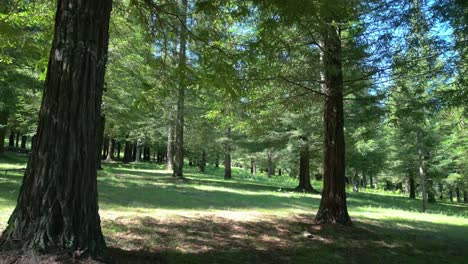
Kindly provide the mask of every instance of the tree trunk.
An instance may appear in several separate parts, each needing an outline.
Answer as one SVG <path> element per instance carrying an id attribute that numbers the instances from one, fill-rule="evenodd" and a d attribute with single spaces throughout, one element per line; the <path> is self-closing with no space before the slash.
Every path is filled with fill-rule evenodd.
<path id="1" fill-rule="evenodd" d="M 128 163 L 132 161 L 132 154 L 133 146 L 131 142 L 127 141 L 125 146 L 124 153 L 123 162 Z"/>
<path id="2" fill-rule="evenodd" d="M 267 153 L 267 175 L 268 177 L 272 177 L 274 175 L 274 171 L 272 159 L 272 154 L 270 150 Z"/>
<path id="3" fill-rule="evenodd" d="M 137 151 L 137 143 L 133 143 L 135 144 L 132 144 L 131 157 L 131 161 L 134 162 L 136 161 Z"/>
<path id="4" fill-rule="evenodd" d="M 15 134 L 13 130 L 12 130 L 9 137 L 9 147 L 13 148 L 14 146 Z"/>
<path id="5" fill-rule="evenodd" d="M 219 163 L 220 157 L 219 159 L 219 154 L 220 153 L 216 152 L 215 167 L 215 168 L 219 168 Z"/>
<path id="6" fill-rule="evenodd" d="M 226 131 L 226 137 L 227 139 L 225 145 L 225 156 L 224 165 L 225 169 L 224 178 L 226 180 L 228 180 L 232 178 L 231 165 L 231 127 L 228 127 Z"/>
<path id="7" fill-rule="evenodd" d="M 201 154 L 201 158 L 199 164 L 199 168 L 200 172 L 204 173 L 205 172 L 206 162 L 206 153 L 205 149 L 203 149 Z"/>
<path id="8" fill-rule="evenodd" d="M 464 203 L 468 203 L 468 191 L 466 190 L 464 190 L 463 193 L 463 199 Z"/>
<path id="9" fill-rule="evenodd" d="M 367 188 L 367 179 L 366 174 L 364 171 L 362 174 L 362 186 L 363 188 Z"/>
<path id="10" fill-rule="evenodd" d="M 433 182 L 431 177 L 428 177 L 427 180 L 427 199 L 428 203 L 436 203 L 435 195 L 433 186 Z"/>
<path id="11" fill-rule="evenodd" d="M 360 185 L 359 181 L 359 177 L 358 172 L 354 172 L 352 179 L 353 188 L 353 192 L 359 192 L 359 185 Z"/>
<path id="12" fill-rule="evenodd" d="M 459 203 L 461 203 L 462 202 L 460 192 L 460 190 L 458 186 L 455 188 L 455 191 L 458 204 Z"/>
<path id="13" fill-rule="evenodd" d="M 119 140 L 117 143 L 117 160 L 121 160 L 120 159 L 121 154 L 120 156 L 121 153 L 121 143 Z"/>
<path id="14" fill-rule="evenodd" d="M 256 166 L 256 162 L 255 158 L 251 157 L 251 173 L 252 175 L 256 175 L 256 170 L 257 170 Z"/>
<path id="15" fill-rule="evenodd" d="M 18 148 L 19 148 L 19 142 L 20 136 L 20 132 L 17 132 L 16 135 L 15 147 Z"/>
<path id="16" fill-rule="evenodd" d="M 439 188 L 439 199 L 442 200 L 443 200 L 443 187 L 442 183 L 440 183 L 438 184 Z"/>
<path id="17" fill-rule="evenodd" d="M 339 29 L 330 21 L 324 25 L 325 30 L 322 32 L 323 46 L 322 58 L 324 71 L 324 88 L 325 92 L 324 115 L 324 125 L 325 129 L 324 144 L 324 178 L 321 202 L 315 220 L 318 223 L 334 223 L 344 225 L 351 225 L 351 220 L 347 210 L 345 184 L 345 151 L 344 128 L 343 99 L 343 84 L 341 50 L 341 42 Z"/>
<path id="18" fill-rule="evenodd" d="M 59 0 L 55 21 L 55 34 L 50 55 L 37 132 L 37 139 L 28 163 L 20 191 L 17 204 L 2 235 L 3 245 L 13 245 L 24 248 L 56 252 L 64 249 L 72 251 L 86 250 L 85 254 L 97 255 L 105 248 L 105 242 L 101 230 L 98 211 L 96 151 L 99 136 L 97 127 L 101 114 L 101 100 L 107 54 L 109 21 L 112 4 L 111 0 L 94 1 L 90 0 L 75 0 L 65 1 Z"/>
<path id="19" fill-rule="evenodd" d="M 186 78 L 186 52 L 187 22 L 187 18 L 188 0 L 182 0 L 182 12 L 180 18 L 182 24 L 180 28 L 179 58 L 178 71 L 179 75 L 179 79 L 177 103 L 177 116 L 175 132 L 175 156 L 174 165 L 173 176 L 181 178 L 183 177 L 184 151 L 184 118 L 185 100 Z"/>
<path id="20" fill-rule="evenodd" d="M 113 156 L 114 150 L 114 139 L 111 138 L 113 137 L 109 137 L 108 146 L 106 161 L 111 161 L 115 158 Z"/>
<path id="21" fill-rule="evenodd" d="M 105 115 L 103 114 L 102 113 L 100 117 L 97 121 L 96 127 L 98 132 L 97 140 L 96 157 L 97 169 L 100 170 L 102 169 L 102 159 L 103 159 L 102 155 L 101 150 L 103 147 L 104 134 L 105 122 Z"/>
<path id="22" fill-rule="evenodd" d="M 373 189 L 374 188 L 373 177 L 371 173 L 369 176 L 370 186 L 370 188 Z"/>
<path id="23" fill-rule="evenodd" d="M 137 163 L 141 161 L 141 154 L 142 144 L 140 140 L 137 140 L 137 142 L 135 148 L 135 157 L 134 159 L 136 163 L 137 161 Z"/>
<path id="24" fill-rule="evenodd" d="M 295 191 L 299 192 L 310 193 L 318 193 L 312 186 L 310 180 L 310 154 L 309 145 L 306 143 L 304 143 L 300 150 L 299 169 L 299 184 L 295 189 Z"/>
<path id="25" fill-rule="evenodd" d="M 172 170 L 173 168 L 173 160 L 174 156 L 173 152 L 174 144 L 174 127 L 171 125 L 169 125 L 168 129 L 167 148 L 167 156 L 166 161 L 167 159 L 166 166 L 167 170 Z"/>
<path id="26" fill-rule="evenodd" d="M 423 158 L 422 141 L 421 136 L 419 130 L 417 133 L 418 157 L 419 174 L 420 178 L 420 185 L 422 193 L 422 212 L 425 212 L 426 210 L 427 199 L 425 183 L 425 177 L 423 165 Z"/>
<path id="27" fill-rule="evenodd" d="M 26 149 L 27 137 L 28 136 L 24 135 L 21 137 L 21 149 Z"/>
<path id="28" fill-rule="evenodd" d="M 409 172 L 408 174 L 409 180 L 409 198 L 412 199 L 416 199 L 416 197 L 415 182 L 413 172 Z"/>
<path id="29" fill-rule="evenodd" d="M 9 115 L 9 113 L 5 111 L 1 112 L 0 113 L 0 154 L 4 152 L 4 148 L 6 135 L 7 131 L 7 127 L 6 127 Z"/>
<path id="30" fill-rule="evenodd" d="M 451 187 L 449 190 L 449 198 L 450 202 L 453 202 L 453 190 Z"/>

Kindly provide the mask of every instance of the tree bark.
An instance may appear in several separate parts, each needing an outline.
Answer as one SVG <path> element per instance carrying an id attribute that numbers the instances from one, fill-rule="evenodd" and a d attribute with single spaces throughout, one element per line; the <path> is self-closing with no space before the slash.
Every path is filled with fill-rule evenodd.
<path id="1" fill-rule="evenodd" d="M 96 146 L 97 146 L 96 152 L 97 156 L 96 159 L 98 171 L 102 169 L 102 161 L 103 157 L 101 151 L 101 150 L 103 147 L 104 134 L 105 122 L 105 115 L 103 114 L 102 113 L 99 119 L 98 119 L 96 127 L 97 127 L 98 134 L 97 138 L 97 142 Z"/>
<path id="2" fill-rule="evenodd" d="M 225 145 L 225 151 L 224 168 L 225 166 L 224 173 L 224 179 L 227 180 L 232 179 L 231 162 L 231 127 L 228 127 L 226 131 L 226 137 L 227 139 Z"/>
<path id="3" fill-rule="evenodd" d="M 179 61 L 178 67 L 179 79 L 177 105 L 177 116 L 175 132 L 175 155 L 173 175 L 174 177 L 183 178 L 184 150 L 184 118 L 185 100 L 186 78 L 186 58 L 187 18 L 188 0 L 182 0 L 181 27 L 180 26 Z"/>
<path id="4" fill-rule="evenodd" d="M 62 250 L 86 250 L 86 254 L 95 255 L 100 253 L 106 246 L 101 230 L 98 211 L 96 154 L 98 133 L 96 125 L 101 115 L 102 92 L 107 54 L 109 21 L 112 4 L 111 0 L 94 1 L 90 0 L 58 0 L 54 38 L 50 55 L 39 119 L 36 144 L 30 157 L 18 198 L 17 204 L 2 235 L 2 245 L 55 252 Z"/>
<path id="5" fill-rule="evenodd" d="M 320 206 L 315 219 L 316 223 L 334 223 L 344 225 L 350 225 L 352 223 L 347 210 L 345 184 L 345 151 L 344 128 L 343 99 L 343 85 L 340 30 L 330 22 L 324 25 L 325 30 L 322 32 L 323 46 L 322 58 L 324 70 L 324 88 L 325 92 L 324 115 L 324 125 L 325 129 L 324 144 L 324 175 L 322 195 Z"/>
<path id="6" fill-rule="evenodd" d="M 373 177 L 371 173 L 369 176 L 370 186 L 370 188 L 373 189 L 374 188 Z"/>
<path id="7" fill-rule="evenodd" d="M 121 160 L 120 159 L 121 154 L 120 156 L 121 153 L 121 143 L 119 140 L 117 143 L 117 160 Z"/>
<path id="8" fill-rule="evenodd" d="M 310 193 L 318 193 L 312 186 L 310 180 L 310 151 L 308 143 L 304 143 L 300 150 L 299 169 L 299 184 L 295 189 L 295 191 L 299 192 Z"/>
<path id="9" fill-rule="evenodd" d="M 359 181 L 359 177 L 358 172 L 354 172 L 352 179 L 353 188 L 353 192 L 359 192 L 359 185 L 360 185 Z"/>
<path id="10" fill-rule="evenodd" d="M 427 177 L 427 199 L 428 203 L 436 203 L 435 195 L 433 186 L 433 182 L 431 177 Z"/>
<path id="11" fill-rule="evenodd" d="M 439 199 L 442 200 L 443 200 L 443 184 L 441 183 L 438 184 L 439 188 Z"/>
<path id="12" fill-rule="evenodd" d="M 464 190 L 463 193 L 463 199 L 464 203 L 468 203 L 468 191 L 466 190 Z"/>

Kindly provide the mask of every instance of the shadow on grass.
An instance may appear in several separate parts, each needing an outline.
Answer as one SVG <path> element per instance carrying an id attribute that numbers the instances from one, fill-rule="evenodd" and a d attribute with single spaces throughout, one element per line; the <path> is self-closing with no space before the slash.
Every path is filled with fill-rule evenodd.
<path id="1" fill-rule="evenodd" d="M 464 248 L 468 239 L 452 237 L 453 232 L 467 232 L 464 227 L 444 225 L 443 229 L 437 224 L 400 221 L 394 222 L 359 219 L 355 221 L 354 227 L 317 226 L 312 223 L 313 215 L 302 215 L 284 219 L 272 217 L 255 221 L 234 220 L 213 216 L 194 218 L 183 217 L 163 220 L 151 217 L 121 218 L 111 221 L 103 221 L 103 227 L 109 246 L 121 248 L 129 252 L 135 251 L 147 257 L 154 256 L 162 263 L 361 263 L 463 263 L 468 256 Z M 418 226 L 422 224 L 424 229 L 413 229 L 414 225 Z M 136 262 L 116 262 L 119 263 L 140 263 Z"/>

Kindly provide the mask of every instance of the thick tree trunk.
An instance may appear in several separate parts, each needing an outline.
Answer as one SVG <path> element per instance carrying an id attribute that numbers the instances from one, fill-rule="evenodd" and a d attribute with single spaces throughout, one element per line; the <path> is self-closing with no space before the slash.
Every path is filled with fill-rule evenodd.
<path id="1" fill-rule="evenodd" d="M 364 171 L 362 174 L 362 186 L 363 188 L 367 188 L 367 179 L 366 174 Z"/>
<path id="2" fill-rule="evenodd" d="M 412 199 L 416 199 L 416 197 L 415 182 L 413 172 L 409 172 L 408 174 L 409 180 L 409 198 Z"/>
<path id="3" fill-rule="evenodd" d="M 141 154 L 142 144 L 141 140 L 137 140 L 137 142 L 135 146 L 135 156 L 134 161 L 136 162 L 140 162 L 141 160 Z"/>
<path id="4" fill-rule="evenodd" d="M 203 149 L 201 154 L 201 158 L 199 164 L 199 168 L 200 172 L 204 173 L 205 172 L 206 162 L 206 153 L 205 149 Z"/>
<path id="5" fill-rule="evenodd" d="M 422 195 L 422 212 L 426 211 L 427 204 L 426 183 L 426 182 L 423 165 L 423 154 L 422 145 L 421 132 L 418 131 L 417 134 L 418 155 L 419 177 L 420 175 L 420 184 Z"/>
<path id="6" fill-rule="evenodd" d="M 13 130 L 10 132 L 9 141 L 9 147 L 13 148 L 14 146 L 15 134 Z"/>
<path id="7" fill-rule="evenodd" d="M 322 35 L 323 43 L 323 60 L 325 89 L 324 120 L 325 133 L 324 140 L 324 178 L 321 202 L 315 220 L 318 223 L 335 223 L 343 225 L 351 225 L 351 220 L 347 210 L 345 184 L 345 151 L 344 128 L 343 99 L 343 85 L 341 49 L 341 42 L 339 29 L 330 22 L 324 25 L 325 29 Z"/>
<path id="8" fill-rule="evenodd" d="M 24 248 L 57 251 L 65 249 L 73 251 L 84 249 L 86 254 L 96 255 L 106 248 L 100 225 L 100 218 L 98 212 L 96 155 L 98 131 L 96 125 L 99 121 L 101 113 L 101 102 L 107 53 L 109 18 L 112 4 L 111 0 L 94 1 L 90 0 L 59 0 L 55 22 L 55 33 L 47 73 L 37 132 L 37 141 L 30 157 L 18 198 L 17 204 L 2 235 L 3 245 L 14 245 Z"/>
<path id="9" fill-rule="evenodd" d="M 24 135 L 21 137 L 21 149 L 26 149 L 27 137 L 28 136 Z"/>
<path id="10" fill-rule="evenodd" d="M 5 111 L 1 112 L 0 113 L 0 154 L 4 152 L 4 148 L 6 135 L 7 131 L 7 127 L 6 127 L 9 115 L 9 113 Z"/>
<path id="11" fill-rule="evenodd" d="M 182 6 L 181 23 L 183 24 L 180 28 L 179 58 L 178 71 L 179 75 L 179 79 L 177 103 L 177 116 L 175 132 L 175 157 L 173 169 L 173 177 L 183 178 L 184 150 L 184 117 L 185 101 L 186 79 L 186 56 L 187 20 L 188 0 L 182 0 Z"/>
<path id="12" fill-rule="evenodd" d="M 299 184 L 295 189 L 295 191 L 299 192 L 310 193 L 318 193 L 312 186 L 310 180 L 310 154 L 309 145 L 306 143 L 304 143 L 300 150 L 299 169 Z"/>
<path id="13" fill-rule="evenodd" d="M 171 125 L 169 125 L 168 129 L 167 148 L 167 156 L 166 161 L 167 159 L 166 166 L 167 170 L 172 170 L 173 168 L 173 160 L 174 156 L 173 152 L 174 144 L 174 127 Z"/>
<path id="14" fill-rule="evenodd" d="M 231 127 L 228 127 L 226 131 L 226 137 L 227 139 L 225 144 L 225 148 L 224 171 L 224 179 L 227 180 L 231 179 L 232 178 L 231 165 Z"/>
<path id="15" fill-rule="evenodd" d="M 109 137 L 108 144 L 106 161 L 111 161 L 115 158 L 113 156 L 114 150 L 114 141 L 115 143 L 114 139 L 111 138 L 113 137 Z"/>

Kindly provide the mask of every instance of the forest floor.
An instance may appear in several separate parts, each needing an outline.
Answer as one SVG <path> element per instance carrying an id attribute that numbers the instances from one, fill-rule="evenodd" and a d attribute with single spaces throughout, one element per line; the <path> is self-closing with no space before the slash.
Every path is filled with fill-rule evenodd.
<path id="1" fill-rule="evenodd" d="M 468 205 L 446 202 L 429 205 L 428 213 L 420 213 L 421 201 L 409 199 L 400 194 L 366 189 L 359 193 L 348 193 L 348 209 L 354 223 L 352 227 L 339 227 L 313 224 L 314 215 L 318 208 L 320 195 L 296 193 L 289 191 L 298 184 L 292 179 L 276 176 L 270 179 L 263 175 L 253 176 L 243 169 L 233 168 L 233 180 L 223 181 L 223 170 L 209 167 L 204 175 L 195 168 L 186 167 L 185 174 L 187 181 L 174 180 L 162 165 L 151 163 L 127 164 L 113 163 L 105 165 L 98 178 L 100 214 L 109 252 L 115 263 L 425 263 L 468 263 Z M 0 233 L 6 226 L 7 220 L 15 205 L 22 173 L 13 171 L 6 174 L 1 170 L 25 167 L 27 156 L 9 153 L 0 157 Z M 314 187 L 320 189 L 320 182 L 314 182 Z"/>

